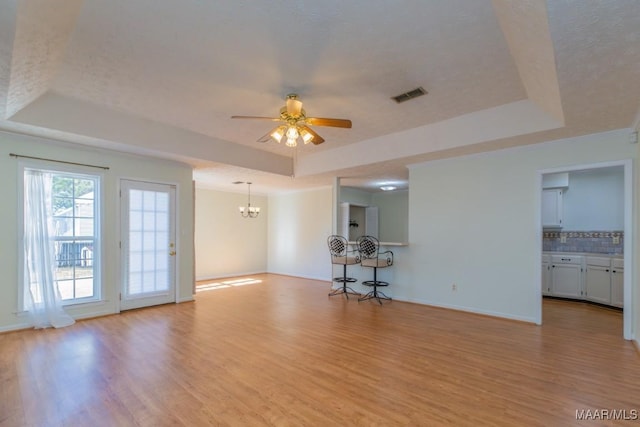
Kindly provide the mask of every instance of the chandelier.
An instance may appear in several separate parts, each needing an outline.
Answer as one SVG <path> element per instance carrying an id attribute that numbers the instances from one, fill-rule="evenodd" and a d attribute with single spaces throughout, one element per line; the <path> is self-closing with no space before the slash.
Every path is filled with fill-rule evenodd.
<path id="1" fill-rule="evenodd" d="M 246 207 L 244 206 L 240 206 L 239 209 L 241 216 L 245 218 L 254 218 L 258 216 L 260 212 L 260 207 L 253 207 L 251 206 L 250 197 L 250 187 L 252 183 L 251 182 L 247 182 L 248 188 L 248 203 Z"/>

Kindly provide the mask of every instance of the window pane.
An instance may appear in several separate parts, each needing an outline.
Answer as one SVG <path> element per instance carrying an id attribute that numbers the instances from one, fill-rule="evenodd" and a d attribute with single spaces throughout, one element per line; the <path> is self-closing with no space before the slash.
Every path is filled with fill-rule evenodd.
<path id="1" fill-rule="evenodd" d="M 94 296 L 93 289 L 93 277 L 88 277 L 86 278 L 76 279 L 75 284 L 75 292 L 76 298 L 88 298 Z"/>
<path id="2" fill-rule="evenodd" d="M 155 228 L 155 216 L 153 212 L 144 212 L 143 219 L 143 229 L 149 231 L 153 231 Z"/>
<path id="3" fill-rule="evenodd" d="M 76 228 L 75 236 L 93 236 L 94 232 L 94 222 L 92 218 L 77 218 L 75 222 Z"/>
<path id="4" fill-rule="evenodd" d="M 134 251 L 138 251 L 142 250 L 142 233 L 140 232 L 130 232 L 129 239 L 129 249 L 132 253 Z"/>
<path id="5" fill-rule="evenodd" d="M 129 197 L 130 210 L 141 210 L 142 208 L 142 191 L 138 190 L 130 190 Z"/>
<path id="6" fill-rule="evenodd" d="M 166 212 L 168 211 L 169 203 L 169 193 L 159 192 L 157 193 L 156 194 L 156 211 L 159 212 Z"/>
<path id="7" fill-rule="evenodd" d="M 145 211 L 155 211 L 155 192 L 145 191 L 143 193 L 143 207 Z"/>
<path id="8" fill-rule="evenodd" d="M 89 199 L 76 199 L 75 204 L 75 216 L 86 217 L 94 217 L 94 201 Z"/>
<path id="9" fill-rule="evenodd" d="M 168 231 L 169 227 L 168 218 L 168 214 L 166 213 L 157 213 L 155 218 L 156 222 L 155 226 L 157 231 Z"/>
<path id="10" fill-rule="evenodd" d="M 63 300 L 69 300 L 74 298 L 73 285 L 73 280 L 60 280 L 56 283 L 58 283 L 58 288 L 61 294 Z"/>
<path id="11" fill-rule="evenodd" d="M 74 196 L 77 198 L 90 199 L 94 199 L 94 181 L 90 179 L 75 179 L 74 184 Z"/>
<path id="12" fill-rule="evenodd" d="M 55 174 L 55 172 L 52 176 L 52 197 L 67 197 L 71 198 L 74 196 L 73 187 L 74 187 L 73 178 L 60 174 Z"/>
<path id="13" fill-rule="evenodd" d="M 53 214 L 59 216 L 63 216 L 72 215 L 71 209 L 73 206 L 73 198 L 69 197 L 60 197 L 52 196 L 52 208 Z"/>
<path id="14" fill-rule="evenodd" d="M 135 252 L 130 252 L 129 259 L 129 270 L 132 272 L 137 272 L 142 271 L 143 268 L 142 263 L 142 253 L 139 251 L 133 251 Z"/>
<path id="15" fill-rule="evenodd" d="M 133 295 L 138 294 L 142 292 L 142 274 L 138 272 L 130 272 L 129 277 L 129 295 Z"/>
<path id="16" fill-rule="evenodd" d="M 142 230 L 142 213 L 139 211 L 132 211 L 134 212 L 130 212 L 129 217 L 129 229 L 132 231 L 138 231 Z"/>

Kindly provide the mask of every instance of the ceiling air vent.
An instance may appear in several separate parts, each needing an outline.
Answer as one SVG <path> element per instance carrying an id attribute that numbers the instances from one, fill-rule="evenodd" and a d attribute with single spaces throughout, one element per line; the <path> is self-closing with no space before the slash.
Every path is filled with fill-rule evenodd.
<path id="1" fill-rule="evenodd" d="M 427 94 L 427 92 L 424 88 L 420 87 L 417 88 L 399 95 L 391 97 L 398 103 L 401 103 L 420 96 Z"/>

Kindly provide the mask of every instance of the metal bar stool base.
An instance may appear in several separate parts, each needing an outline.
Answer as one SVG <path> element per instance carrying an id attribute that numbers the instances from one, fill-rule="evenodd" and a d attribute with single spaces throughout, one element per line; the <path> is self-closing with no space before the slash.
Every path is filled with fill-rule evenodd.
<path id="1" fill-rule="evenodd" d="M 349 294 L 360 296 L 361 294 L 355 291 L 350 287 L 345 284 L 347 282 L 343 282 L 342 281 L 343 285 L 341 288 L 337 288 L 333 290 L 328 295 L 329 297 L 337 295 L 344 294 L 347 299 Z"/>
<path id="2" fill-rule="evenodd" d="M 342 287 L 332 290 L 328 295 L 329 297 L 342 294 L 345 294 L 345 296 L 348 300 L 348 294 L 360 296 L 361 294 L 353 290 L 351 287 L 347 286 L 347 283 L 353 283 L 357 281 L 357 279 L 349 277 L 346 277 L 346 263 L 343 267 L 343 277 L 337 277 L 333 278 L 334 282 L 342 283 Z"/>
<path id="3" fill-rule="evenodd" d="M 387 300 L 391 302 L 392 298 L 387 296 L 381 291 L 376 288 L 380 286 L 383 287 L 390 285 L 386 282 L 374 281 L 366 281 L 361 284 L 368 286 L 373 286 L 373 290 L 365 295 L 358 299 L 358 302 L 372 299 L 376 299 L 382 306 L 382 300 Z"/>

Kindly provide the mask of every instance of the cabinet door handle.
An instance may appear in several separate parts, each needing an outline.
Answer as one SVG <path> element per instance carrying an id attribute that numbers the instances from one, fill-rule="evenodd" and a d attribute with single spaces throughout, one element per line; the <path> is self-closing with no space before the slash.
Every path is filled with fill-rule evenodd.
<path id="1" fill-rule="evenodd" d="M 604 271 L 608 272 L 611 270 L 607 269 Z"/>
<path id="2" fill-rule="evenodd" d="M 562 261 L 571 261 L 571 258 L 561 258 Z"/>
<path id="3" fill-rule="evenodd" d="M 612 273 L 616 273 L 616 270 L 612 270 Z"/>

